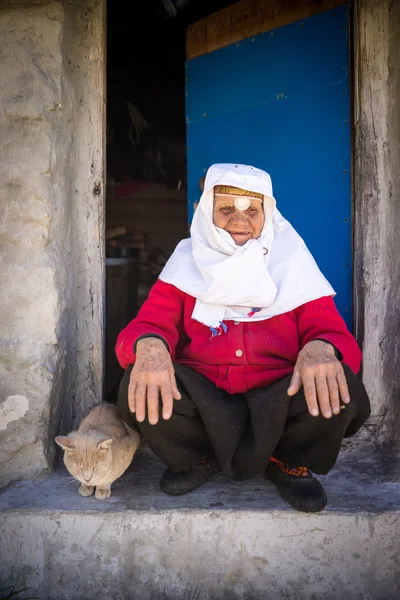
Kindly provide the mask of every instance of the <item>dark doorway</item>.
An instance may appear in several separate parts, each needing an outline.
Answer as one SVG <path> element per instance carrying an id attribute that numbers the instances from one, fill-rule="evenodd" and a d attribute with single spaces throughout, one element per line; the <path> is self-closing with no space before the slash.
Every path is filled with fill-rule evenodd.
<path id="1" fill-rule="evenodd" d="M 115 358 L 114 349 L 117 334 L 136 314 L 168 258 L 179 241 L 188 235 L 186 184 L 185 103 L 185 33 L 189 25 L 232 3 L 232 1 L 188 0 L 145 0 L 141 2 L 121 1 L 108 3 L 107 42 L 107 184 L 106 211 L 106 345 L 105 398 L 113 401 L 122 372 Z"/>

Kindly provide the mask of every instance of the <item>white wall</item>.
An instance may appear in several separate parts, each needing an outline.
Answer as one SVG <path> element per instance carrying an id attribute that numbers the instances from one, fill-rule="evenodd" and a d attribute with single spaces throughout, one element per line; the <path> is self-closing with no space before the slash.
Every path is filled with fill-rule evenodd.
<path id="1" fill-rule="evenodd" d="M 0 1 L 0 196 L 2 218 L 0 224 L 0 483 L 6 483 L 9 479 L 36 476 L 54 462 L 53 435 L 61 429 L 66 431 L 86 408 L 100 400 L 102 384 L 103 258 L 103 154 L 102 143 L 104 96 L 103 2 L 93 0 L 70 2 Z M 93 193 L 96 185 L 101 193 Z"/>

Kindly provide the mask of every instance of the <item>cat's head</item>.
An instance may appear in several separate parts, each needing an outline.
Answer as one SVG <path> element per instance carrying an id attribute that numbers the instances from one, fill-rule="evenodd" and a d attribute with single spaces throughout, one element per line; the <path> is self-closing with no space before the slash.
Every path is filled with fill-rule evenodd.
<path id="1" fill-rule="evenodd" d="M 101 436 L 85 433 L 73 432 L 66 436 L 59 436 L 55 438 L 56 443 L 64 450 L 64 462 L 69 472 L 82 483 L 86 485 L 95 485 L 105 477 L 111 466 L 112 458 L 112 449 L 111 451 L 112 440 Z"/>

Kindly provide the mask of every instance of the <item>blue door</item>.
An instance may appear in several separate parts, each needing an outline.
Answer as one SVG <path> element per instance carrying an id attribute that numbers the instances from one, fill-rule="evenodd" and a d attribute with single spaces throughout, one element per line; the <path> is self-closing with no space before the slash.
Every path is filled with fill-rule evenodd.
<path id="1" fill-rule="evenodd" d="M 352 261 L 350 108 L 348 26 L 348 6 L 338 8 L 243 41 L 186 62 L 187 87 L 186 94 L 189 220 L 192 216 L 200 195 L 199 181 L 211 164 L 219 162 L 237 162 L 256 166 L 270 172 L 278 208 L 302 236 L 323 272 L 337 292 L 336 303 L 347 324 L 351 327 L 352 283 Z"/>

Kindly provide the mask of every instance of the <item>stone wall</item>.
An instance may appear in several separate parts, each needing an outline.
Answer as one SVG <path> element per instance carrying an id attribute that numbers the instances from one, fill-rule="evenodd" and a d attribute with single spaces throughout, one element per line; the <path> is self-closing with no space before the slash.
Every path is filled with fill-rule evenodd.
<path id="1" fill-rule="evenodd" d="M 359 0 L 356 14 L 355 27 L 355 127 L 356 131 L 355 150 L 355 192 L 356 224 L 355 250 L 356 276 L 356 312 L 358 316 L 357 338 L 363 343 L 364 356 L 363 367 L 363 378 L 370 395 L 373 407 L 373 414 L 368 427 L 375 439 L 387 442 L 400 441 L 400 379 L 399 375 L 400 359 L 400 123 L 399 103 L 400 99 L 400 1 Z"/>
<path id="2" fill-rule="evenodd" d="M 56 2 L 26 1 L 0 1 L 0 201 L 2 216 L 0 224 L 0 278 L 0 484 L 18 478 L 36 476 L 54 463 L 54 449 L 52 440 L 56 432 L 66 432 L 87 408 L 100 400 L 102 388 L 103 320 L 103 152 L 104 74 L 103 22 L 104 2 L 97 0 Z"/>

